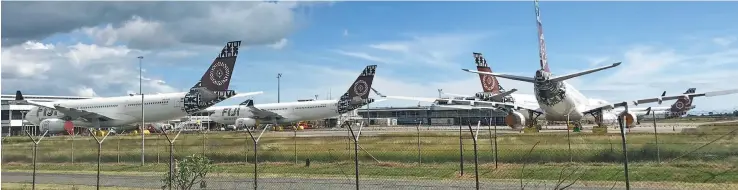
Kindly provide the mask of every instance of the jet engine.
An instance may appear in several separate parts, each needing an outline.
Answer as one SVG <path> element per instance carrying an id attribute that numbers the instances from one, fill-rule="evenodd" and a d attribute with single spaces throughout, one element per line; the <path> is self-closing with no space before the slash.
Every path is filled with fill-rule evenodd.
<path id="1" fill-rule="evenodd" d="M 621 113 L 621 117 L 623 117 L 624 121 L 624 126 L 625 124 L 626 128 L 630 128 L 635 127 L 638 120 L 638 119 L 635 113 L 628 111 L 630 112 L 625 112 L 625 111 Z"/>
<path id="2" fill-rule="evenodd" d="M 49 134 L 53 134 L 65 131 L 72 132 L 70 131 L 74 128 L 70 121 L 69 126 L 66 126 L 66 121 L 60 119 L 54 118 L 48 118 L 50 119 L 45 119 L 41 121 L 39 126 L 41 131 L 46 131 L 47 129 Z"/>
<path id="3" fill-rule="evenodd" d="M 254 127 L 257 125 L 257 121 L 255 119 L 249 118 L 239 118 L 235 120 L 235 125 L 237 128 L 250 127 Z"/>
<path id="4" fill-rule="evenodd" d="M 525 124 L 525 118 L 522 113 L 515 111 L 511 111 L 513 112 L 509 112 L 507 116 L 505 117 L 505 121 L 506 125 L 514 129 L 518 129 L 523 127 Z"/>

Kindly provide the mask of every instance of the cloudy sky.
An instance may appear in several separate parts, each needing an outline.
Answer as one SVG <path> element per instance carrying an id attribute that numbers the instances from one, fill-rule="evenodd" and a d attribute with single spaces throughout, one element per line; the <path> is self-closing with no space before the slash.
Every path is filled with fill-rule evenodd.
<path id="1" fill-rule="evenodd" d="M 482 89 L 477 76 L 459 70 L 474 67 L 472 52 L 483 52 L 494 72 L 532 76 L 539 65 L 533 2 L 239 2 L 2 2 L 2 94 L 11 94 L 20 89 L 26 94 L 96 96 L 118 96 L 138 91 L 138 56 L 143 56 L 143 89 L 145 93 L 181 91 L 193 86 L 226 41 L 242 40 L 246 47 L 240 52 L 231 85 L 238 92 L 261 91 L 266 93 L 254 97 L 256 102 L 277 102 L 277 73 L 281 73 L 281 101 L 311 98 L 336 98 L 345 91 L 366 65 L 378 64 L 374 88 L 387 95 L 437 97 L 437 89 L 456 94 L 472 94 Z M 737 2 L 541 2 L 541 13 L 546 37 L 549 62 L 553 74 L 564 74 L 620 61 L 622 66 L 568 81 L 589 97 L 618 101 L 656 96 L 665 90 L 670 94 L 683 93 L 688 87 L 696 87 L 698 92 L 736 88 L 735 77 L 738 73 L 738 25 L 732 24 L 738 16 Z M 697 110 L 713 110 L 738 109 L 738 95 L 696 99 Z M 517 88 L 521 94 L 533 92 L 530 84 L 500 79 L 500 84 L 507 89 Z M 418 105 L 417 102 L 391 100 L 376 106 Z M 233 104 L 244 100 L 229 100 L 223 104 Z"/>

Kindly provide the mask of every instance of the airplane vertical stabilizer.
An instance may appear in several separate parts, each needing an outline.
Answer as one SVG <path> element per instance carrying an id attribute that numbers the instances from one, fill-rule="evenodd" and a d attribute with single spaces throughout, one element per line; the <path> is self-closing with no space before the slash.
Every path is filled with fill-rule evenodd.
<path id="1" fill-rule="evenodd" d="M 540 16 L 539 1 L 540 0 L 535 0 L 534 2 L 536 18 L 538 35 L 539 49 L 539 57 L 540 65 L 541 69 L 547 72 L 550 72 L 549 67 L 547 61 L 546 47 L 544 37 L 542 24 Z"/>
<path id="2" fill-rule="evenodd" d="M 338 101 L 338 109 L 339 114 L 343 114 L 368 104 L 375 100 L 369 98 L 370 91 L 371 87 L 375 74 L 377 65 L 368 65 L 362 72 L 347 91 L 347 92 L 342 95 Z"/>
<path id="3" fill-rule="evenodd" d="M 198 83 L 193 86 L 183 99 L 183 105 L 182 110 L 189 114 L 195 113 L 220 102 L 235 95 L 235 91 L 229 90 L 229 86 L 233 73 L 241 41 L 231 41 L 226 44 L 205 73 L 198 82 Z"/>
<path id="4" fill-rule="evenodd" d="M 500 93 L 501 87 L 498 82 L 497 78 L 495 76 L 482 74 L 478 74 L 482 85 L 483 92 L 487 93 L 496 94 Z M 492 72 L 490 67 L 488 65 L 486 60 L 483 56 L 482 53 L 473 52 L 473 54 L 477 68 L 478 71 L 485 72 Z"/>

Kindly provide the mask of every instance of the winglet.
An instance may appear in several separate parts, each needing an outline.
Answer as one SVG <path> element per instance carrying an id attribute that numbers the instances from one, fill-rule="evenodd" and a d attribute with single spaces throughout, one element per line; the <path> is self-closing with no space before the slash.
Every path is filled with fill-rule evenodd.
<path id="1" fill-rule="evenodd" d="M 248 99 L 243 102 L 238 105 L 243 105 L 251 107 L 254 106 L 254 101 L 252 99 Z"/>
<path id="2" fill-rule="evenodd" d="M 16 93 L 15 99 L 16 101 L 20 101 L 24 100 L 24 98 L 20 90 L 19 89 Z"/>

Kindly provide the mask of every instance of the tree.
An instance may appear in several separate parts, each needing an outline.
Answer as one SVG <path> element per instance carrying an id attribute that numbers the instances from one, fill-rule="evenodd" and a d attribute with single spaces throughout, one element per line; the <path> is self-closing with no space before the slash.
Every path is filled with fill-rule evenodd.
<path id="1" fill-rule="evenodd" d="M 162 180 L 166 187 L 172 182 L 172 188 L 180 190 L 190 190 L 194 185 L 202 182 L 206 176 L 212 169 L 212 162 L 208 158 L 198 154 L 194 154 L 185 158 L 180 161 L 175 161 L 176 167 L 172 175 L 172 180 L 169 179 L 169 171 L 164 174 L 165 175 Z"/>

